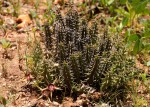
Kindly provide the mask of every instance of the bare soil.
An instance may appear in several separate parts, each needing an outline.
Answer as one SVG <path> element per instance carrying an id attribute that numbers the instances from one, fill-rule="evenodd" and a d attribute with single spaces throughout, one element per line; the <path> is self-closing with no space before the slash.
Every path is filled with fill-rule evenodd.
<path id="1" fill-rule="evenodd" d="M 0 34 L 0 41 L 3 37 L 4 38 L 12 43 L 11 47 L 7 49 L 7 57 L 4 56 L 5 52 L 0 43 L 0 96 L 2 96 L 8 100 L 9 100 L 7 107 L 55 107 L 59 107 L 60 105 L 58 102 L 53 102 L 53 103 L 48 100 L 38 99 L 41 95 L 36 92 L 36 90 L 30 90 L 30 88 L 26 87 L 28 83 L 27 78 L 25 75 L 25 68 L 26 70 L 25 62 L 25 58 L 24 60 L 26 50 L 28 46 L 28 38 L 33 38 L 33 33 L 32 28 L 35 27 L 35 22 L 33 19 L 31 24 L 22 28 L 21 30 L 14 29 L 13 25 L 17 25 L 16 21 L 17 17 L 14 17 L 10 14 L 2 14 L 0 17 L 1 17 L 5 20 L 4 25 L 7 26 L 6 31 L 6 35 L 1 29 Z M 21 5 L 20 12 L 19 14 L 28 14 L 30 9 L 31 10 L 35 10 L 33 7 L 34 4 L 31 1 L 30 3 Z M 66 98 L 63 104 L 61 104 L 61 107 L 75 107 L 77 103 L 73 103 L 72 99 L 70 98 Z M 40 22 L 43 23 L 42 18 L 42 16 L 46 8 L 42 3 L 41 3 L 38 8 L 38 13 L 41 18 Z M 143 66 L 138 60 L 137 64 L 140 68 L 144 69 L 143 68 L 148 72 L 150 72 L 148 68 Z M 11 25 L 6 19 L 14 21 L 15 22 Z M 149 99 L 149 94 L 145 94 L 147 99 Z M 138 90 L 144 90 L 142 86 L 138 88 L 140 89 Z M 36 36 L 39 37 L 39 32 L 36 32 Z M 26 30 L 28 29 L 30 30 L 27 34 Z M 24 0 L 21 1 L 22 4 Z M 91 107 L 90 105 L 87 107 Z M 8 7 L 3 7 L 6 8 Z"/>

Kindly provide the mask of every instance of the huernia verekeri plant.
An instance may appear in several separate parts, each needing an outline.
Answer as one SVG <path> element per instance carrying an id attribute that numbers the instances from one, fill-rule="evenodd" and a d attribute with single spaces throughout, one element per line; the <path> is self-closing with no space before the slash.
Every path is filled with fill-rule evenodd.
<path id="1" fill-rule="evenodd" d="M 119 98 L 122 100 L 127 94 L 128 88 L 129 87 L 128 82 L 132 77 L 130 74 L 135 70 L 134 63 L 129 63 L 133 59 L 127 58 L 127 54 L 125 48 L 119 43 L 115 39 L 111 37 L 108 28 L 104 28 L 104 32 L 99 34 L 98 22 L 93 24 L 91 27 L 88 27 L 88 23 L 84 20 L 79 20 L 79 16 L 76 10 L 70 9 L 64 18 L 62 17 L 59 11 L 57 12 L 56 19 L 53 24 L 50 26 L 46 24 L 45 27 L 45 51 L 49 53 L 49 57 L 42 56 L 46 60 L 52 59 L 50 61 L 54 63 L 48 63 L 47 61 L 41 62 L 47 64 L 44 65 L 40 72 L 44 75 L 42 82 L 51 82 L 55 84 L 63 89 L 68 90 L 67 92 L 71 94 L 75 86 L 86 86 L 91 87 L 96 90 L 103 91 L 105 96 L 110 96 L 117 92 L 118 89 L 122 91 L 113 98 L 113 102 L 114 101 Z M 58 67 L 54 66 L 56 62 L 57 66 Z M 53 28 L 51 31 L 49 27 Z M 35 62 L 35 68 L 37 65 Z M 128 76 L 131 76 L 129 80 Z M 33 70 L 35 72 L 39 72 L 37 71 Z M 83 92 L 83 87 L 81 89 Z M 80 88 L 77 90 L 80 91 Z M 38 77 L 39 75 L 35 75 Z"/>

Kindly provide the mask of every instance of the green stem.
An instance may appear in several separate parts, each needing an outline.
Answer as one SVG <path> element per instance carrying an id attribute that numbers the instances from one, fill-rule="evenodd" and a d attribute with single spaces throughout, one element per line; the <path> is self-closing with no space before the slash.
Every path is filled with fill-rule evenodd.
<path id="1" fill-rule="evenodd" d="M 91 84 L 92 84 L 94 80 L 94 76 L 98 70 L 99 66 L 99 62 L 100 64 L 99 60 L 99 56 L 97 54 L 95 57 L 95 60 L 93 68 L 92 67 L 91 73 L 89 77 L 88 83 Z"/>
<path id="2" fill-rule="evenodd" d="M 75 81 L 78 83 L 80 83 L 80 74 L 78 65 L 76 60 L 77 60 L 75 55 L 72 55 L 71 58 L 71 62 L 72 68 L 74 75 Z"/>
<path id="3" fill-rule="evenodd" d="M 67 64 L 64 60 L 63 66 L 63 70 L 64 82 L 67 86 L 68 90 L 71 91 L 71 75 Z"/>

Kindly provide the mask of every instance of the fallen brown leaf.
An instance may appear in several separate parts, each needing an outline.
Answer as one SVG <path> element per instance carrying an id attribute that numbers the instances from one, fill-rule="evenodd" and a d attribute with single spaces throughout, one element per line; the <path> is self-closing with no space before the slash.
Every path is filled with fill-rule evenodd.
<path id="1" fill-rule="evenodd" d="M 20 29 L 25 27 L 30 24 L 32 23 L 30 22 L 32 22 L 30 17 L 27 13 L 26 15 L 21 15 L 17 18 L 16 22 L 18 25 L 17 24 L 17 29 Z"/>

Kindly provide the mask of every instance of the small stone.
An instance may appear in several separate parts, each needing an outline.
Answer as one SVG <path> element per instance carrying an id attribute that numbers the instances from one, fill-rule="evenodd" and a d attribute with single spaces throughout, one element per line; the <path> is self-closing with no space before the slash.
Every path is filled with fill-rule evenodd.
<path id="1" fill-rule="evenodd" d="M 54 107 L 55 106 L 59 106 L 59 103 L 54 101 L 53 102 Z"/>
<path id="2" fill-rule="evenodd" d="M 71 102 L 66 102 L 62 104 L 62 107 L 72 107 L 73 103 Z"/>
<path id="3" fill-rule="evenodd" d="M 97 101 L 101 98 L 102 94 L 103 93 L 95 92 L 89 96 L 91 97 L 90 98 L 93 100 Z"/>
<path id="4" fill-rule="evenodd" d="M 11 45 L 11 49 L 13 52 L 16 48 L 17 50 L 17 45 L 13 45 L 12 47 Z"/>
<path id="5" fill-rule="evenodd" d="M 47 103 L 44 104 L 46 105 L 44 106 L 49 107 L 49 104 Z"/>
<path id="6" fill-rule="evenodd" d="M 74 0 L 74 4 L 83 4 L 85 1 L 86 0 Z"/>
<path id="7" fill-rule="evenodd" d="M 3 1 L 3 7 L 7 7 L 11 5 L 10 2 L 6 1 Z"/>
<path id="8" fill-rule="evenodd" d="M 62 5 L 64 3 L 62 2 L 67 3 L 70 1 L 68 0 L 63 0 L 65 1 L 61 0 L 55 0 L 54 3 L 55 5 L 60 4 Z"/>
<path id="9" fill-rule="evenodd" d="M 110 107 L 108 104 L 104 103 L 103 104 L 102 102 L 101 107 Z"/>
<path id="10" fill-rule="evenodd" d="M 5 22 L 6 24 L 10 25 L 14 25 L 15 23 L 15 21 L 13 19 L 7 18 L 6 17 Z"/>
<path id="11" fill-rule="evenodd" d="M 83 100 L 78 100 L 75 102 L 79 105 L 82 105 L 83 104 Z"/>
<path id="12" fill-rule="evenodd" d="M 6 86 L 6 83 L 3 83 L 2 86 Z"/>
<path id="13" fill-rule="evenodd" d="M 81 100 L 83 97 L 85 99 L 87 97 L 86 94 L 84 94 L 84 93 L 80 95 Z"/>
<path id="14" fill-rule="evenodd" d="M 73 104 L 73 99 L 69 97 L 65 97 L 63 103 L 62 102 L 62 107 L 75 107 L 73 106 L 74 102 Z"/>
<path id="15" fill-rule="evenodd" d="M 58 63 L 54 63 L 54 67 L 58 67 L 60 65 Z"/>

